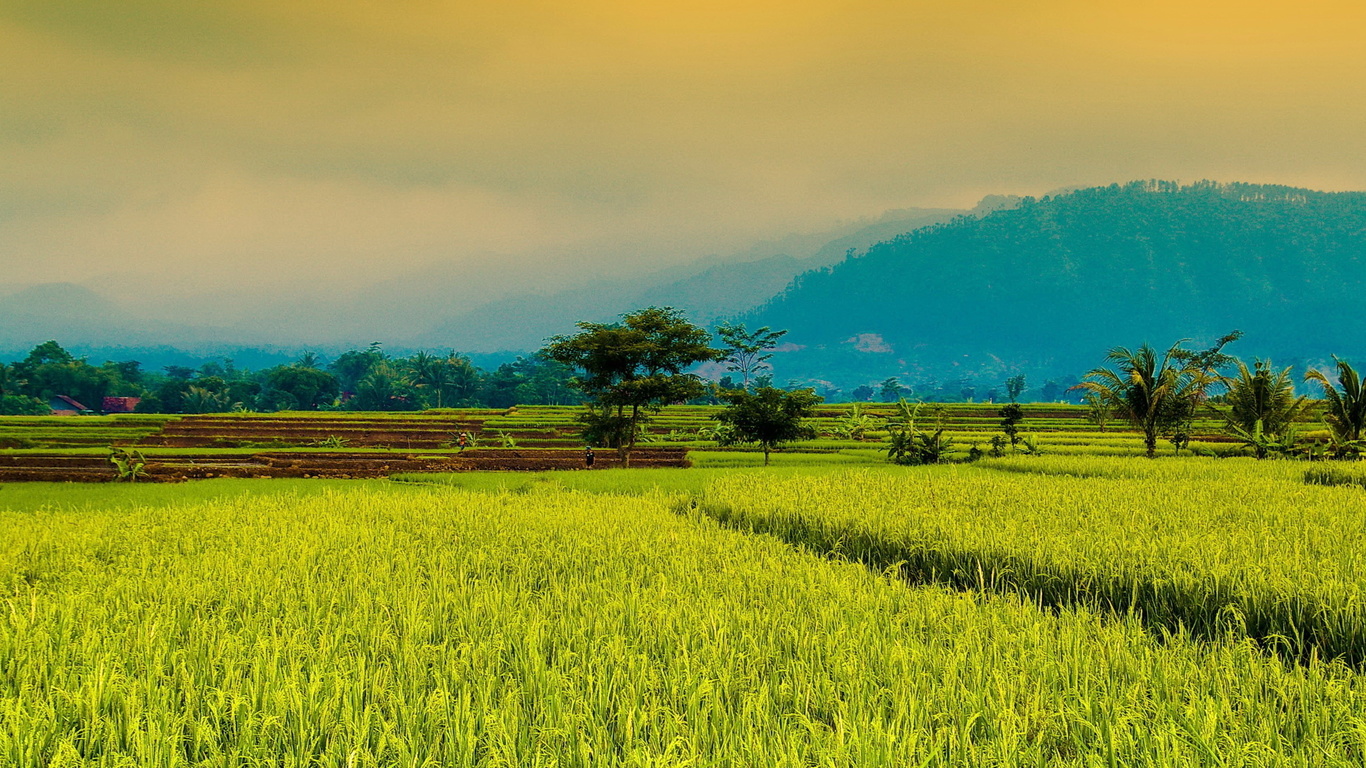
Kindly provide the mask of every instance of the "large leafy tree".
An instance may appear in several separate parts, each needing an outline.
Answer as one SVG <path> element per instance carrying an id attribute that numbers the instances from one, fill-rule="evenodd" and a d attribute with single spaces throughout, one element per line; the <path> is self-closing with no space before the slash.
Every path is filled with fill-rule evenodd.
<path id="1" fill-rule="evenodd" d="M 1241 361 L 1235 361 L 1236 374 L 1222 379 L 1228 390 L 1225 400 L 1226 409 L 1218 411 L 1226 420 L 1231 434 L 1253 450 L 1258 459 L 1265 458 L 1270 450 L 1285 443 L 1293 428 L 1293 424 L 1301 418 L 1309 402 L 1305 396 L 1296 397 L 1290 366 L 1277 372 L 1267 360 L 1256 360 L 1252 369 Z"/>
<path id="2" fill-rule="evenodd" d="M 1334 357 L 1338 373 L 1338 388 L 1334 387 L 1322 371 L 1310 370 L 1305 373 L 1305 380 L 1317 383 L 1322 387 L 1327 408 L 1324 417 L 1338 445 L 1352 453 L 1359 452 L 1357 447 L 1366 428 L 1366 393 L 1363 389 L 1359 373 L 1347 362 Z"/>
<path id="3" fill-rule="evenodd" d="M 293 400 L 294 406 L 302 410 L 317 410 L 319 406 L 333 401 L 339 394 L 338 380 L 331 374 L 313 367 L 297 364 L 273 369 L 267 373 L 267 380 L 273 390 L 288 394 Z"/>
<path id="4" fill-rule="evenodd" d="M 1147 343 L 1135 350 L 1123 347 L 1112 348 L 1106 358 L 1114 368 L 1095 368 L 1075 387 L 1091 392 L 1115 414 L 1143 433 L 1147 458 L 1155 458 L 1158 436 L 1179 432 L 1188 425 L 1211 387 L 1220 381 L 1217 369 L 1231 362 L 1232 358 L 1222 352 L 1222 347 L 1242 336 L 1235 331 L 1219 339 L 1210 349 L 1196 351 L 1183 348 L 1184 340 L 1177 342 L 1160 355 Z"/>
<path id="5" fill-rule="evenodd" d="M 729 405 L 714 418 L 731 428 L 720 433 L 724 435 L 723 444 L 740 443 L 758 443 L 763 450 L 765 467 L 769 464 L 771 451 L 782 444 L 798 440 L 815 438 L 816 430 L 803 421 L 814 414 L 815 407 L 823 399 L 810 389 L 789 392 L 771 387 L 761 387 L 752 393 L 742 389 L 722 391 L 719 396 Z"/>
<path id="6" fill-rule="evenodd" d="M 649 307 L 623 315 L 621 322 L 607 324 L 578 322 L 580 333 L 553 337 L 542 354 L 579 372 L 571 384 L 598 407 L 589 411 L 608 419 L 616 438 L 608 443 L 617 445 L 624 466 L 629 466 L 631 452 L 648 417 L 667 404 L 685 402 L 703 394 L 705 388 L 698 376 L 684 372 L 697 363 L 718 359 L 725 353 L 710 346 L 710 335 L 686 319 L 681 312 L 672 308 Z"/>
<path id="7" fill-rule="evenodd" d="M 15 388 L 17 393 L 45 400 L 56 395 L 70 396 L 90 408 L 98 409 L 104 396 L 117 392 L 137 391 L 121 379 L 119 371 L 113 368 L 92 366 L 83 358 L 76 358 L 54 341 L 48 341 L 37 346 L 22 360 L 11 365 L 9 377 L 23 382 L 23 386 Z"/>
<path id="8" fill-rule="evenodd" d="M 748 389 L 751 377 L 768 366 L 766 362 L 773 357 L 768 351 L 776 347 L 779 339 L 786 334 L 786 330 L 774 331 L 767 326 L 749 332 L 743 324 L 732 324 L 726 323 L 717 327 L 717 333 L 725 344 L 721 359 L 727 364 L 726 369 L 740 374 L 742 378 L 742 386 Z"/>

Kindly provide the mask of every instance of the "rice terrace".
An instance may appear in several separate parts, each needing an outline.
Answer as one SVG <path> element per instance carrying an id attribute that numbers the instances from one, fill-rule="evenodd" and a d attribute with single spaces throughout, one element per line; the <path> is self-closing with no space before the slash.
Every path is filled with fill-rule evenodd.
<path id="1" fill-rule="evenodd" d="M 1366 764 L 1366 123 L 1366 2 L 1184 2 L 623 2 L 0 0 L 0 768 L 1363 768 Z"/>
<path id="2" fill-rule="evenodd" d="M 1079 405 L 1023 404 L 1016 444 L 1002 438 L 1002 404 L 844 404 L 812 407 L 806 438 L 784 443 L 772 456 L 716 436 L 720 406 L 665 406 L 645 427 L 630 470 L 610 450 L 588 471 L 582 456 L 582 408 L 539 406 L 398 413 L 299 413 L 4 418 L 0 468 L 6 610 L 0 628 L 0 760 L 10 765 L 1352 765 L 1366 759 L 1364 472 L 1352 462 L 1252 459 L 1251 442 L 1229 436 L 1227 397 L 1188 422 L 1189 438 L 1148 461 L 1142 434 Z M 896 433 L 934 429 L 945 450 L 931 461 L 888 462 Z M 120 451 L 146 462 L 136 474 L 110 460 Z"/>

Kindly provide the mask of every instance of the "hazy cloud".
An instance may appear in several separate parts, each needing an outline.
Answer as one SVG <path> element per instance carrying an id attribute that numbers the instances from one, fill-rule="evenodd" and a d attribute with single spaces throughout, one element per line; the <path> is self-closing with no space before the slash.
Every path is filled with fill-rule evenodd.
<path id="1" fill-rule="evenodd" d="M 472 278 L 452 289 L 486 297 L 619 270 L 636 270 L 740 246 L 751 240 L 911 205 L 966 206 L 988 192 L 1037 193 L 1060 186 L 1156 177 L 1290 183 L 1327 188 L 1366 188 L 1366 156 L 1357 151 L 1366 123 L 1366 12 L 1358 2 L 1272 3 L 913 2 L 453 3 L 434 0 L 186 3 L 172 0 L 0 2 L 0 267 L 8 283 L 39 282 L 56 272 L 99 282 L 134 298 L 219 292 L 250 285 L 254 295 L 309 287 L 321 298 L 340 296 L 378 278 L 439 265 Z"/>

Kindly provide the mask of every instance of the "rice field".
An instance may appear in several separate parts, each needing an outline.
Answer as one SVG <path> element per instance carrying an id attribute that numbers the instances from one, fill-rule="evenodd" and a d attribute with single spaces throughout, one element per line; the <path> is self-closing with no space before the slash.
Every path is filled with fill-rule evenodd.
<path id="1" fill-rule="evenodd" d="M 768 533 L 819 552 L 832 553 L 879 568 L 894 568 L 913 582 L 1015 594 L 1041 605 L 1077 605 L 1136 617 L 1159 632 L 1182 632 L 1213 639 L 1229 636 L 1251 638 L 1292 659 L 1339 658 L 1356 666 L 1366 660 L 1366 557 L 1362 549 L 1366 504 L 1360 487 L 1321 487 L 1303 483 L 1304 464 L 1247 460 L 1149 461 L 1059 457 L 1021 457 L 963 466 L 930 467 L 896 476 L 865 472 L 776 480 L 755 475 L 722 479 L 708 486 L 701 505 L 708 514 L 743 529 Z"/>
<path id="2" fill-rule="evenodd" d="M 975 466 L 912 468 L 792 462 L 763 469 L 718 464 L 691 469 L 407 476 L 405 481 L 218 480 L 174 486 L 0 485 L 0 766 L 1349 766 L 1366 761 L 1366 689 L 1361 676 L 1362 488 L 1305 484 L 1301 464 L 1187 459 L 1162 461 L 1046 456 L 985 461 Z"/>

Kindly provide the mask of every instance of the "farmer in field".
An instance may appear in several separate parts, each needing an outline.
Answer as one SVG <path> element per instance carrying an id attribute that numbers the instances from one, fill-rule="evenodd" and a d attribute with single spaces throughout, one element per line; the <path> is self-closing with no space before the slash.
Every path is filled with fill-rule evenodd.
<path id="1" fill-rule="evenodd" d="M 595 461 L 595 455 L 591 447 L 585 447 L 584 459 L 586 468 L 592 468 Z"/>
<path id="2" fill-rule="evenodd" d="M 463 452 L 468 447 L 469 443 L 468 433 L 463 432 L 459 434 L 457 443 L 460 452 Z"/>

